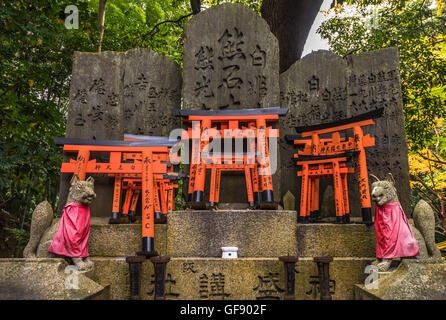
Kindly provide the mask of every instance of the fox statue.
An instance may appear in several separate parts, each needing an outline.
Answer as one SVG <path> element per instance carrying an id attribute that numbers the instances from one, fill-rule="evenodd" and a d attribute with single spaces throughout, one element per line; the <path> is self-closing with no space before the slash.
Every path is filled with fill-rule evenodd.
<path id="1" fill-rule="evenodd" d="M 62 218 L 54 218 L 53 211 L 48 201 L 43 201 L 37 206 L 32 215 L 30 235 L 29 241 L 23 252 L 24 258 L 45 257 L 53 257 L 62 256 L 70 258 L 77 267 L 79 271 L 82 271 L 93 268 L 94 264 L 88 257 L 88 239 L 90 228 L 90 211 L 89 206 L 96 197 L 94 190 L 94 180 L 91 176 L 85 181 L 81 181 L 77 175 L 73 176 Z"/>
<path id="2" fill-rule="evenodd" d="M 402 209 L 398 199 L 393 176 L 389 173 L 385 180 L 379 180 L 375 175 L 369 175 L 377 181 L 372 183 L 372 199 L 376 206 L 375 211 L 375 226 L 377 242 L 376 254 L 377 258 L 372 264 L 377 266 L 380 271 L 387 271 L 390 267 L 392 258 L 401 257 L 414 257 L 417 259 L 441 259 L 441 253 L 435 243 L 435 216 L 433 210 L 426 201 L 420 200 L 415 207 L 413 214 L 413 226 L 409 223 Z"/>

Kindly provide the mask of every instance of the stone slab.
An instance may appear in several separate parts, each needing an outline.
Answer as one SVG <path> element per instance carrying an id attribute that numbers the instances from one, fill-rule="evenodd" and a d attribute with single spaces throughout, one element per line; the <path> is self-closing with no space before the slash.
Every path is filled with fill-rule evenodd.
<path id="1" fill-rule="evenodd" d="M 263 108 L 279 106 L 279 52 L 278 41 L 272 33 L 266 21 L 246 6 L 232 3 L 224 3 L 205 10 L 193 16 L 185 26 L 184 39 L 184 52 L 183 65 L 184 71 L 183 94 L 183 109 L 228 109 Z"/>
<path id="2" fill-rule="evenodd" d="M 362 284 L 355 285 L 355 295 L 358 300 L 374 299 L 379 300 L 446 300 L 446 261 L 437 262 L 426 260 L 404 259 L 396 270 L 382 279 L 379 279 L 378 285 L 378 289 L 368 289 Z"/>
<path id="3" fill-rule="evenodd" d="M 130 49 L 125 53 L 123 58 L 124 80 L 123 94 L 124 98 L 123 117 L 125 133 L 158 136 L 169 136 L 171 130 L 181 127 L 181 119 L 173 115 L 172 110 L 181 108 L 181 70 L 177 63 L 167 57 L 160 54 L 154 51 L 143 48 Z"/>
<path id="4" fill-rule="evenodd" d="M 95 282 L 82 273 L 78 273 L 77 289 L 64 286 L 67 278 L 70 285 L 76 284 L 68 278 L 74 276 L 73 270 L 65 269 L 69 266 L 64 259 L 31 258 L 31 259 L 18 258 L 10 259 L 0 259 L 0 300 L 79 300 L 88 299 L 107 298 L 108 289 Z"/>
<path id="5" fill-rule="evenodd" d="M 283 263 L 276 258 L 248 258 L 232 259 L 210 258 L 172 258 L 167 265 L 166 276 L 166 300 L 252 300 L 283 299 L 283 291 L 285 287 L 284 270 Z M 371 261 L 370 259 L 356 258 L 335 258 L 330 265 L 330 287 L 334 300 L 348 300 L 353 299 L 353 287 L 355 283 L 363 283 L 366 276 L 364 269 Z M 91 275 L 92 279 L 104 285 L 110 285 L 110 299 L 129 299 L 129 276 L 128 265 L 123 258 L 92 258 L 97 267 L 95 274 Z M 301 300 L 319 300 L 318 277 L 317 268 L 312 258 L 306 257 L 299 260 L 296 264 L 297 273 L 295 285 L 296 299 Z M 153 264 L 147 261 L 142 264 L 141 293 L 141 298 L 149 300 L 154 299 L 153 292 L 154 287 L 153 282 L 154 277 Z"/>
<path id="6" fill-rule="evenodd" d="M 141 234 L 142 228 L 141 224 L 103 224 L 99 225 L 91 225 L 90 237 L 88 241 L 89 249 L 89 254 L 92 256 L 117 257 L 136 254 L 136 252 L 141 251 Z M 155 249 L 159 254 L 164 255 L 166 254 L 167 232 L 167 226 L 163 225 L 155 224 Z"/>
<path id="7" fill-rule="evenodd" d="M 375 138 L 375 147 L 367 148 L 367 161 L 368 171 L 383 180 L 390 171 L 396 182 L 398 196 L 406 215 L 411 216 L 411 191 L 409 181 L 408 146 L 406 141 L 405 122 L 403 111 L 403 103 L 402 99 L 398 49 L 393 47 L 355 55 L 347 56 L 348 67 L 347 74 L 348 78 L 347 83 L 348 100 L 347 100 L 349 111 L 352 116 L 383 107 L 385 111 L 384 117 L 376 119 L 374 126 L 365 129 L 364 133 L 371 133 Z M 357 201 L 353 197 L 351 201 Z"/>
<path id="8" fill-rule="evenodd" d="M 297 249 L 297 255 L 305 257 L 310 256 L 356 257 L 375 257 L 376 253 L 376 241 L 375 230 L 373 226 L 369 227 L 361 224 L 346 224 L 340 225 L 338 224 L 319 223 L 315 224 L 298 224 L 296 233 Z"/>
<path id="9" fill-rule="evenodd" d="M 295 211 L 231 210 L 233 211 L 180 211 L 169 213 L 168 217 L 167 240 L 167 254 L 173 257 L 221 257 L 221 246 L 235 246 L 239 248 L 239 257 L 274 257 L 288 254 L 292 255 L 296 250 L 296 240 L 295 235 L 297 216 Z"/>
<path id="10" fill-rule="evenodd" d="M 271 31 L 266 21 L 252 10 L 244 5 L 232 3 L 224 3 L 209 8 L 193 16 L 186 25 L 184 34 L 183 83 L 183 109 L 213 110 L 230 109 L 266 108 L 279 106 L 279 49 L 277 40 Z M 247 201 L 245 193 L 240 192 L 234 185 L 244 187 L 244 174 L 234 173 L 224 173 L 224 177 L 221 182 L 221 202 L 243 202 Z M 279 181 L 281 176 L 280 164 L 273 174 L 273 181 L 275 200 L 279 203 L 281 198 Z M 270 152 L 277 150 L 274 146 L 270 146 Z"/>
<path id="11" fill-rule="evenodd" d="M 319 50 L 308 55 L 297 61 L 286 71 L 280 74 L 281 106 L 289 109 L 287 116 L 280 120 L 280 143 L 281 163 L 283 179 L 281 185 L 281 197 L 289 191 L 295 196 L 296 206 L 299 210 L 301 178 L 297 178 L 297 167 L 293 155 L 298 151 L 295 146 L 285 141 L 285 134 L 296 134 L 295 127 L 320 124 L 342 119 L 348 117 L 346 83 L 347 62 L 335 54 L 325 50 Z M 321 180 L 320 193 L 323 194 L 327 184 L 326 180 Z"/>
<path id="12" fill-rule="evenodd" d="M 70 98 L 67 119 L 66 138 L 122 140 L 124 134 L 123 111 L 123 81 L 124 71 L 122 67 L 122 53 L 107 51 L 102 53 L 80 52 L 75 52 L 73 61 L 72 76 L 70 87 Z M 96 215 L 110 215 L 112 207 L 113 180 L 103 175 L 95 175 L 95 190 L 97 197 L 91 206 L 91 214 Z M 60 181 L 59 205 L 57 211 L 60 217 L 69 191 L 69 184 L 72 174 L 62 173 Z M 70 159 L 72 155 L 64 154 L 64 163 Z"/>

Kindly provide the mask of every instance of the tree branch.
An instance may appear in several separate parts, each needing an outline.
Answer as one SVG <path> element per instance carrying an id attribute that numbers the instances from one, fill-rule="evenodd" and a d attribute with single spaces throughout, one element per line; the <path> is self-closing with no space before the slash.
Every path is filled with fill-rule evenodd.
<path id="1" fill-rule="evenodd" d="M 416 153 L 423 158 L 423 159 L 434 162 L 442 164 L 446 164 L 446 162 L 444 161 L 431 159 L 425 156 L 418 152 Z M 432 155 L 436 156 L 435 154 Z"/>
<path id="2" fill-rule="evenodd" d="M 157 24 L 147 33 L 143 35 L 137 45 L 139 47 L 140 47 L 143 41 L 149 36 L 152 38 L 156 33 L 160 31 L 159 26 L 160 26 L 167 23 L 173 23 L 177 24 L 182 20 L 194 14 L 192 13 L 182 16 L 176 20 L 166 20 L 161 22 Z"/>

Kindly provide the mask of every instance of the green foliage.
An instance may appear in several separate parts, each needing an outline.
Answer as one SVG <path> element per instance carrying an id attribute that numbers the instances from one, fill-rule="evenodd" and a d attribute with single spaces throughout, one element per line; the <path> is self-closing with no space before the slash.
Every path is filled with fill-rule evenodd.
<path id="1" fill-rule="evenodd" d="M 78 1 L 77 5 L 84 21 L 79 30 L 69 30 L 64 27 L 64 8 L 73 1 L 53 0 L 19 0 L 12 3 L 0 2 L 0 161 L 0 201 L 2 208 L 16 218 L 14 225 L 8 229 L 22 247 L 26 242 L 30 216 L 37 203 L 47 198 L 55 206 L 57 202 L 57 194 L 61 157 L 61 153 L 51 141 L 51 136 L 63 136 L 65 132 L 66 113 L 69 90 L 69 77 L 71 73 L 72 57 L 74 50 L 90 51 L 93 46 L 85 30 L 90 27 L 89 21 L 93 17 L 87 8 L 87 1 Z"/>
<path id="2" fill-rule="evenodd" d="M 202 1 L 204 7 L 209 7 L 220 4 L 225 2 L 229 2 L 242 4 L 249 7 L 259 14 L 260 14 L 261 0 L 229 0 L 231 1 L 223 0 L 206 0 Z"/>
<path id="3" fill-rule="evenodd" d="M 356 5 L 352 8 L 345 5 L 338 5 L 333 9 L 336 15 L 322 24 L 318 31 L 322 37 L 328 40 L 331 47 L 334 52 L 343 56 L 353 53 L 364 52 L 394 46 L 399 48 L 402 91 L 406 124 L 407 138 L 412 151 L 422 150 L 436 142 L 436 136 L 434 130 L 436 119 L 446 117 L 445 99 L 446 77 L 446 60 L 443 52 L 446 30 L 446 17 L 444 13 L 431 6 L 431 1 L 414 0 L 410 1 L 379 1 L 346 1 Z M 371 3 L 378 6 L 367 6 Z"/>
<path id="4" fill-rule="evenodd" d="M 29 233 L 26 229 L 20 228 L 4 228 L 4 230 L 8 232 L 8 235 L 4 241 L 7 242 L 11 239 L 14 239 L 16 244 L 15 250 L 15 254 L 16 256 L 18 252 L 24 251 L 23 250 L 28 242 L 29 238 Z"/>

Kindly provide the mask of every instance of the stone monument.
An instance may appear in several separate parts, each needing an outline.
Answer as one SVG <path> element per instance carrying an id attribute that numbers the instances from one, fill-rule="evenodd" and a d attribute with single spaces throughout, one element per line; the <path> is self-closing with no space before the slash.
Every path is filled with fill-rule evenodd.
<path id="1" fill-rule="evenodd" d="M 279 52 L 278 41 L 272 33 L 266 21 L 249 8 L 239 4 L 225 3 L 210 8 L 194 16 L 186 25 L 184 35 L 184 51 L 183 66 L 184 70 L 183 93 L 183 109 L 206 110 L 220 110 L 279 107 Z M 242 174 L 232 172 L 230 177 L 223 178 L 221 184 L 221 195 L 220 202 L 247 202 L 246 195 L 230 186 L 237 185 L 244 185 L 244 178 Z M 280 201 L 279 183 L 280 165 L 273 178 L 275 200 Z"/>
<path id="2" fill-rule="evenodd" d="M 139 48 L 130 50 L 126 52 L 108 52 L 96 53 L 76 52 L 74 56 L 66 134 L 66 138 L 72 138 L 112 140 L 122 140 L 125 133 L 148 135 L 161 135 L 168 136 L 171 130 L 179 127 L 179 119 L 172 116 L 172 109 L 180 108 L 181 90 L 181 72 L 179 66 L 172 60 L 148 49 Z M 90 213 L 94 216 L 109 216 L 112 210 L 113 178 L 101 175 L 94 175 L 97 187 L 97 201 L 92 204 Z M 61 174 L 61 180 L 58 213 L 60 216 L 65 203 L 71 174 Z M 68 155 L 64 155 L 64 162 L 69 159 Z"/>
<path id="3" fill-rule="evenodd" d="M 408 150 L 405 135 L 397 48 L 388 48 L 372 52 L 348 56 L 345 60 L 330 52 L 321 50 L 310 54 L 295 63 L 286 71 L 280 75 L 281 105 L 290 109 L 280 128 L 281 138 L 280 142 L 282 174 L 287 177 L 296 177 L 292 179 L 284 179 L 281 186 L 282 196 L 289 190 L 298 195 L 300 191 L 300 183 L 296 176 L 296 165 L 292 155 L 298 151 L 295 146 L 285 143 L 284 134 L 296 134 L 294 127 L 319 124 L 343 119 L 385 107 L 385 115 L 375 120 L 375 124 L 364 131 L 375 137 L 375 147 L 367 148 L 366 152 L 368 172 L 384 176 L 391 171 L 399 188 L 399 197 L 406 214 L 410 212 L 410 195 L 408 157 Z M 351 215 L 358 216 L 360 211 L 360 203 L 357 178 L 356 174 L 350 174 L 348 178 Z M 320 191 L 321 199 L 327 188 L 333 182 L 321 180 Z M 322 201 L 321 207 L 333 208 L 333 212 L 321 212 L 322 215 L 334 216 L 334 205 L 325 206 Z M 296 197 L 296 208 L 300 197 Z"/>

